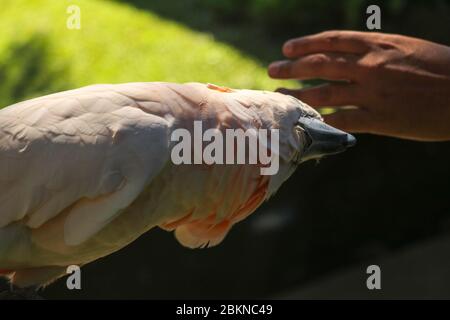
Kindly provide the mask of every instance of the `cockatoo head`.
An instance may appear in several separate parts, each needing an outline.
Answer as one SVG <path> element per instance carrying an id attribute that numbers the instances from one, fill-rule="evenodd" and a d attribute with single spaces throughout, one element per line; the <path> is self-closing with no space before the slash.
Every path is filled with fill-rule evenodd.
<path id="1" fill-rule="evenodd" d="M 319 159 L 326 156 L 341 153 L 356 143 L 356 139 L 352 135 L 326 124 L 323 119 L 317 111 L 306 104 L 291 96 L 281 95 L 281 98 L 277 93 L 273 93 L 277 96 L 281 103 L 273 107 L 276 120 L 280 125 L 281 134 L 285 135 L 284 139 L 293 142 L 294 149 L 294 158 L 291 160 L 298 164 L 305 161 L 313 159 Z"/>
<path id="2" fill-rule="evenodd" d="M 255 112 L 262 123 L 262 127 L 270 129 L 279 129 L 279 150 L 280 156 L 284 161 L 289 162 L 300 163 L 312 159 L 319 159 L 326 156 L 342 152 L 356 143 L 356 139 L 351 135 L 345 132 L 335 128 L 325 123 L 320 115 L 316 110 L 294 97 L 275 92 L 250 90 L 239 90 L 239 94 L 236 99 L 251 110 Z"/>
<path id="3" fill-rule="evenodd" d="M 279 158 L 279 172 L 271 179 L 270 194 L 276 191 L 281 185 L 295 170 L 299 164 L 305 161 L 313 159 L 319 159 L 326 156 L 342 152 L 356 143 L 356 139 L 352 135 L 326 124 L 323 119 L 317 111 L 294 97 L 275 92 L 248 90 L 238 90 L 235 99 L 252 111 L 257 114 L 262 128 L 273 129 L 278 129 L 279 135 L 279 146 L 278 150 Z"/>

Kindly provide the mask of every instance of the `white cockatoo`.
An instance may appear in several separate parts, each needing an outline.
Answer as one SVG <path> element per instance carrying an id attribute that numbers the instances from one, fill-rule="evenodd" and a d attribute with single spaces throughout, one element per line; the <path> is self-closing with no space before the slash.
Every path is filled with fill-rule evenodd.
<path id="1" fill-rule="evenodd" d="M 293 97 L 274 92 L 232 89 L 198 83 L 177 84 L 169 83 L 130 83 L 114 85 L 95 85 L 42 97 L 15 104 L 0 110 L 0 273 L 10 279 L 13 285 L 20 287 L 42 286 L 65 274 L 68 265 L 82 265 L 119 250 L 152 228 L 159 227 L 174 232 L 177 239 L 182 245 L 193 248 L 219 244 L 234 224 L 248 216 L 288 178 L 300 162 L 343 151 L 355 141 L 351 135 L 326 125 L 315 110 Z M 171 137 L 177 128 L 192 133 L 195 121 L 201 121 L 204 130 L 215 129 L 217 133 L 227 129 L 277 129 L 279 133 L 279 149 L 269 151 L 279 156 L 279 170 L 274 175 L 261 175 L 261 163 L 229 164 L 175 164 L 171 154 L 176 143 Z"/>

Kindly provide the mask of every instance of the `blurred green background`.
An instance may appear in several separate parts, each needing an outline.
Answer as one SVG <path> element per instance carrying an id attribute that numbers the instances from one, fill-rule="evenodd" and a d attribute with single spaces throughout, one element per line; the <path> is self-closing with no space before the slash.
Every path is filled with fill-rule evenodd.
<path id="1" fill-rule="evenodd" d="M 357 265 L 372 264 L 403 249 L 450 233 L 450 143 L 420 143 L 373 136 L 359 135 L 357 147 L 343 154 L 320 162 L 303 164 L 276 196 L 245 221 L 235 227 L 221 246 L 205 250 L 191 250 L 180 247 L 171 234 L 160 230 L 152 230 L 125 249 L 83 268 L 83 291 L 68 291 L 62 279 L 41 293 L 47 298 L 253 298 L 284 296 L 323 277 Z M 72 0 L 2 0 L 0 6 L 0 107 L 36 96 L 95 83 L 114 83 L 140 81 L 211 82 L 232 87 L 272 90 L 280 86 L 299 86 L 295 81 L 273 81 L 266 76 L 266 66 L 270 61 L 281 58 L 280 45 L 291 37 L 332 29 L 365 30 L 366 6 L 377 3 L 382 9 L 382 31 L 412 35 L 450 45 L 450 0 L 415 1 L 395 0 L 385 2 L 357 0 L 340 1 L 298 0 Z M 412 278 L 413 287 L 395 288 L 397 297 L 450 297 L 450 290 L 437 290 L 432 286 L 415 286 Z M 66 29 L 67 7 L 73 4 L 81 8 L 81 30 Z M 436 252 L 437 256 L 450 256 L 450 252 Z M 342 296 L 351 294 L 342 286 Z"/>

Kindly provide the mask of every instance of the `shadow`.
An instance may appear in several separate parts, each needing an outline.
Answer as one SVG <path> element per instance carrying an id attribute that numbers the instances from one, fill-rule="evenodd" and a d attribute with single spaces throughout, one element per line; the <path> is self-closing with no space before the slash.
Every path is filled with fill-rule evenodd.
<path id="1" fill-rule="evenodd" d="M 116 2 L 127 3 L 139 9 L 150 11 L 163 18 L 181 23 L 194 30 L 209 33 L 217 40 L 232 45 L 261 63 L 266 64 L 281 57 L 281 46 L 287 39 L 333 29 L 347 29 L 367 31 L 366 24 L 367 15 L 365 11 L 369 4 L 378 4 L 383 14 L 382 21 L 382 32 L 397 33 L 419 37 L 438 42 L 449 44 L 449 32 L 443 29 L 441 21 L 446 21 L 450 12 L 450 1 L 399 1 L 386 2 L 362 0 L 335 1 L 331 0 L 317 1 L 313 0 L 269 1 L 235 0 L 220 1 L 214 0 L 175 0 L 159 1 L 137 0 L 110 0 Z"/>
<path id="2" fill-rule="evenodd" d="M 70 88 L 70 83 L 67 82 L 66 69 L 62 68 L 55 70 L 50 67 L 48 61 L 48 43 L 44 36 L 36 35 L 25 41 L 13 43 L 4 53 L 4 58 L 0 60 L 0 107 L 4 107 L 14 103 L 38 96 Z"/>
<path id="3" fill-rule="evenodd" d="M 163 18 L 175 21 L 185 25 L 193 30 L 211 34 L 218 41 L 227 43 L 237 48 L 261 63 L 266 64 L 275 57 L 279 56 L 280 52 L 279 48 L 283 42 L 283 38 L 275 37 L 259 26 L 251 21 L 246 21 L 244 17 L 230 14 L 224 15 L 218 10 L 210 8 L 207 1 L 197 0 L 181 0 L 159 1 L 133 0 L 113 0 L 111 1 L 127 3 L 132 5 L 139 9 L 150 11 Z"/>

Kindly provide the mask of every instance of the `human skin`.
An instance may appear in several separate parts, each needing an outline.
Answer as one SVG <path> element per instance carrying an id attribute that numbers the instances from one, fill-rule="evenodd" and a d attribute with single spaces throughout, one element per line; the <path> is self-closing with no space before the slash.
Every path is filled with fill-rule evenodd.
<path id="1" fill-rule="evenodd" d="M 450 140 L 450 47 L 420 39 L 400 35 L 368 32 L 342 31 L 327 31 L 321 33 L 289 40 L 283 45 L 282 52 L 287 59 L 270 64 L 268 72 L 271 77 L 282 79 L 322 79 L 339 81 L 303 89 L 293 89 L 279 88 L 280 92 L 294 96 L 316 108 L 333 106 L 338 112 L 324 116 L 325 122 L 346 131 L 357 133 L 368 133 L 422 141 L 443 141 Z"/>

